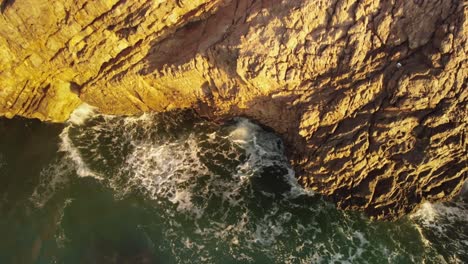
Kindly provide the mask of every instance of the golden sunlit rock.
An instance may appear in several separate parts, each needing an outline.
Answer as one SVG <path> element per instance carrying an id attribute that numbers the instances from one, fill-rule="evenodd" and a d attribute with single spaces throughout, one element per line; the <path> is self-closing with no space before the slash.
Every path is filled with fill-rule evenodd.
<path id="1" fill-rule="evenodd" d="M 332 198 L 340 208 L 364 210 L 371 216 L 382 218 L 398 217 L 413 210 L 420 202 L 451 198 L 458 192 L 467 176 L 467 96 L 468 7 L 464 1 L 376 1 L 372 0 L 248 1 L 213 0 L 179 1 L 84 1 L 7 0 L 1 2 L 0 27 L 0 115 L 11 117 L 17 115 L 49 121 L 63 122 L 77 106 L 84 102 L 94 106 L 104 113 L 124 114 L 192 108 L 202 115 L 212 119 L 246 116 L 272 128 L 282 136 L 286 143 L 288 154 L 302 184 Z"/>

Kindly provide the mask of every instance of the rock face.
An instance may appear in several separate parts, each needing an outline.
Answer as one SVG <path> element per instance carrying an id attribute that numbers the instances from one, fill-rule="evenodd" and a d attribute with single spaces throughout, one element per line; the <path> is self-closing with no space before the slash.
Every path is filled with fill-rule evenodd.
<path id="1" fill-rule="evenodd" d="M 0 114 L 8 117 L 19 115 L 53 121 L 64 121 L 75 108 L 83 102 L 96 106 L 104 113 L 131 114 L 147 111 L 164 111 L 181 108 L 193 108 L 208 118 L 221 119 L 237 116 L 248 116 L 282 134 L 288 148 L 288 154 L 302 184 L 333 199 L 340 208 L 363 210 L 371 216 L 379 218 L 394 218 L 409 212 L 424 200 L 432 201 L 451 198 L 459 191 L 468 173 L 467 148 L 468 92 L 467 87 L 468 7 L 465 1 L 439 0 L 369 0 L 245 1 L 241 0 L 149 1 L 109 0 L 105 1 L 65 0 L 51 2 L 43 0 L 2 0 L 0 7 Z"/>

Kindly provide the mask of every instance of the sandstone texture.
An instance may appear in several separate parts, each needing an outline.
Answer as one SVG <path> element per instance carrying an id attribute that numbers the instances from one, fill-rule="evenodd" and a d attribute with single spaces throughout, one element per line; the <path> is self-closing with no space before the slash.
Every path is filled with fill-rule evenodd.
<path id="1" fill-rule="evenodd" d="M 104 1 L 64 0 L 56 1 L 34 0 L 2 0 L 0 6 L 0 115 L 11 117 L 17 115 L 59 122 L 66 120 L 71 112 L 83 102 L 96 106 L 104 113 L 123 114 L 190 108 L 211 119 L 225 119 L 235 116 L 245 116 L 273 129 L 284 138 L 290 159 L 302 184 L 332 199 L 340 208 L 362 210 L 372 217 L 391 219 L 412 211 L 420 202 L 449 199 L 459 192 L 468 174 L 467 128 L 468 118 L 467 60 L 468 44 L 468 2 L 461 0 L 366 0 L 245 1 L 241 0 L 145 1 L 108 0 Z"/>

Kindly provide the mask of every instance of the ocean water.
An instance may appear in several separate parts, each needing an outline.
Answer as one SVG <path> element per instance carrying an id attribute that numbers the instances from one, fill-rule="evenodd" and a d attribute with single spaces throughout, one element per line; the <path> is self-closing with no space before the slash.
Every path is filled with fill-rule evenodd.
<path id="1" fill-rule="evenodd" d="M 340 211 L 313 192 L 306 191 L 296 183 L 294 173 L 283 154 L 283 145 L 280 138 L 246 119 L 235 119 L 225 124 L 210 123 L 197 117 L 192 112 L 178 112 L 127 117 L 118 117 L 98 114 L 91 107 L 83 106 L 78 109 L 65 125 L 47 124 L 25 119 L 0 120 L 0 263 L 380 263 L 468 263 L 468 205 L 462 200 L 436 204 L 424 203 L 417 212 L 395 222 L 372 221 L 359 212 Z"/>

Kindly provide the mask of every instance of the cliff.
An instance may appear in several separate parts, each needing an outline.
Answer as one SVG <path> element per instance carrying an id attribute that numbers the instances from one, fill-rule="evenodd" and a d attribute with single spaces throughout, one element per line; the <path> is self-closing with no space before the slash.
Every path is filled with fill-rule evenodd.
<path id="1" fill-rule="evenodd" d="M 394 218 L 409 212 L 424 200 L 432 201 L 452 198 L 461 188 L 468 172 L 467 129 L 467 91 L 468 9 L 466 1 L 436 0 L 369 0 L 245 1 L 241 0 L 147 1 L 109 0 L 105 1 L 65 0 L 51 2 L 43 0 L 2 0 L 0 6 L 0 115 L 11 117 L 17 115 L 59 122 L 66 120 L 71 112 L 83 102 L 96 106 L 104 113 L 123 114 L 190 108 L 211 119 L 223 119 L 235 116 L 247 116 L 275 130 L 284 138 L 290 159 L 302 184 L 334 200 L 340 208 L 362 210 L 371 216 L 379 218 Z"/>

